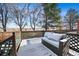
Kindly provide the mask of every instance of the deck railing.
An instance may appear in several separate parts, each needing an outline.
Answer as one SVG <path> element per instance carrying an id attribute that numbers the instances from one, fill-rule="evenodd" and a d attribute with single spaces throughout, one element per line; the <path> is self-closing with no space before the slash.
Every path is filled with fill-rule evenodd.
<path id="1" fill-rule="evenodd" d="M 16 55 L 15 42 L 15 33 L 2 33 L 1 32 L 2 36 L 0 39 L 0 56 L 7 56 Z"/>
<path id="2" fill-rule="evenodd" d="M 43 36 L 45 32 L 54 32 L 67 33 L 67 37 L 71 38 L 68 40 L 70 41 L 69 44 L 70 49 L 72 49 L 78 52 L 79 52 L 79 34 L 70 34 L 66 32 L 70 32 L 70 30 L 65 30 L 67 31 L 64 30 L 62 31 L 23 31 L 22 33 L 20 32 L 14 32 L 16 33 L 12 32 L 14 33 L 8 32 L 10 34 L 4 33 L 0 33 L 0 56 L 12 56 L 16 55 L 17 52 L 19 48 L 21 41 L 21 39 L 23 39 L 35 37 L 42 37 Z M 75 29 L 74 31 L 76 31 Z M 4 34 L 5 34 L 5 35 L 4 36 Z M 21 37 L 21 35 L 22 35 L 22 36 Z"/>
<path id="3" fill-rule="evenodd" d="M 68 33 L 67 36 L 69 39 L 69 48 L 77 52 L 79 52 L 79 34 L 76 34 Z"/>
<path id="4" fill-rule="evenodd" d="M 41 31 L 22 31 L 21 36 L 22 34 L 22 39 L 26 39 L 36 37 L 42 37 L 43 36 L 45 32 L 57 32 L 62 33 L 66 33 L 71 31 L 74 32 L 74 31 L 77 32 L 77 30 L 46 30 L 48 31 L 43 30 Z"/>
<path id="5" fill-rule="evenodd" d="M 18 50 L 21 42 L 21 32 L 12 32 L 14 33 L 10 32 L 3 32 L 1 33 L 0 34 L 0 56 L 13 56 L 17 55 Z"/>

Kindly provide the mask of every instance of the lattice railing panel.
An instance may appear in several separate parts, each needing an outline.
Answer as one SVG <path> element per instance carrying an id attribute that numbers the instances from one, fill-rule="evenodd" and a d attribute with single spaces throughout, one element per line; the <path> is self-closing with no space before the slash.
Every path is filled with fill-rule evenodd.
<path id="1" fill-rule="evenodd" d="M 5 56 L 10 55 L 10 50 L 11 52 L 13 44 L 12 40 L 8 40 L 6 41 L 1 44 L 0 45 L 0 52 L 1 50 L 0 55 Z"/>
<path id="2" fill-rule="evenodd" d="M 79 35 L 75 34 L 68 34 L 67 37 L 68 37 L 70 41 L 69 40 L 69 45 L 70 49 L 72 49 L 78 52 L 79 52 Z"/>

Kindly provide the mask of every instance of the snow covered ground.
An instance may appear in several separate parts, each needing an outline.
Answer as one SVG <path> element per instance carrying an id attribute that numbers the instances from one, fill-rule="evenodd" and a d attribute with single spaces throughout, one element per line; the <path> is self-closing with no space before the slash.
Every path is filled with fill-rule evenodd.
<path id="1" fill-rule="evenodd" d="M 34 38 L 22 40 L 19 51 L 18 50 L 17 56 L 56 56 L 56 54 L 54 53 L 42 44 L 41 45 L 41 41 L 42 37 L 38 38 Z"/>

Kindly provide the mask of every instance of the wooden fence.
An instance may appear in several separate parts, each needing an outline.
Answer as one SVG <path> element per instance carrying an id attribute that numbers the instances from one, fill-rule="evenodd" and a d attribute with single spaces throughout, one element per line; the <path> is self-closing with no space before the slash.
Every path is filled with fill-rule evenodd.
<path id="1" fill-rule="evenodd" d="M 47 31 L 22 31 L 21 35 L 22 39 L 26 39 L 36 37 L 42 37 L 44 34 L 44 32 L 54 32 L 65 33 L 70 32 L 74 32 L 74 31 L 77 32 L 77 30 L 71 30 L 73 31 L 70 30 L 49 30 Z"/>

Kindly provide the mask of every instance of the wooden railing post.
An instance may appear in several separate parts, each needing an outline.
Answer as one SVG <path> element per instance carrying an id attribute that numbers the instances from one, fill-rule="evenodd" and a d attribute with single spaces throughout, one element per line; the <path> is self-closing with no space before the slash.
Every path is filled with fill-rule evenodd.
<path id="1" fill-rule="evenodd" d="M 15 37 L 15 33 L 13 31 L 13 37 L 12 35 L 13 43 L 13 55 L 16 56 L 16 44 Z"/>
<path id="2" fill-rule="evenodd" d="M 79 33 L 79 19 L 77 22 L 77 33 Z"/>

